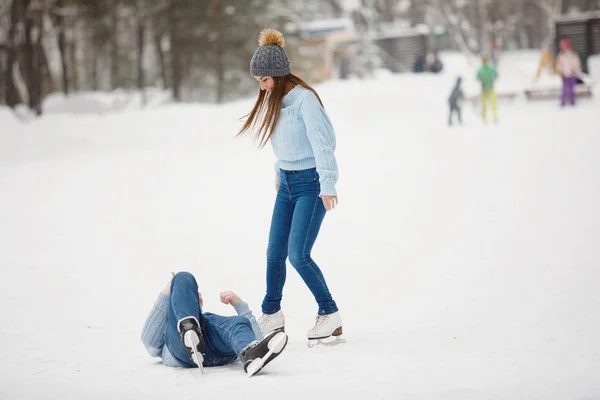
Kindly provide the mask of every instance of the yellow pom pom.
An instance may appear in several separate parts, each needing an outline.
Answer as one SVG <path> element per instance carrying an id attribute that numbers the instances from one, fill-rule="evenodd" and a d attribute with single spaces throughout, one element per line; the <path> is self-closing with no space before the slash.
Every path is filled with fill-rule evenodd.
<path id="1" fill-rule="evenodd" d="M 283 47 L 285 43 L 282 33 L 275 29 L 269 28 L 267 29 L 263 29 L 260 33 L 258 42 L 260 46 L 275 45 L 280 46 L 278 47 Z"/>

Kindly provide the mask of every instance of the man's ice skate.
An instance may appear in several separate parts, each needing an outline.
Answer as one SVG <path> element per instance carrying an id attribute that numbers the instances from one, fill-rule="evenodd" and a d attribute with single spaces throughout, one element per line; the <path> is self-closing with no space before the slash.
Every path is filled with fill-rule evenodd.
<path id="1" fill-rule="evenodd" d="M 202 332 L 195 317 L 188 317 L 188 318 L 182 319 L 179 324 L 179 329 L 181 334 L 182 342 L 194 363 L 196 364 L 203 374 L 203 364 L 205 352 L 205 344 Z"/>
<path id="2" fill-rule="evenodd" d="M 273 331 L 278 331 L 285 332 L 285 318 L 281 310 L 280 310 L 273 314 L 262 314 L 258 320 L 258 324 L 264 336 L 268 334 Z"/>
<path id="3" fill-rule="evenodd" d="M 286 346 L 288 338 L 284 332 L 278 331 L 273 331 L 263 339 L 259 341 L 255 341 L 251 343 L 242 350 L 239 357 L 249 378 L 258 372 L 266 365 L 280 354 Z"/>
<path id="4" fill-rule="evenodd" d="M 341 316 L 339 312 L 326 315 L 317 315 L 316 320 L 315 327 L 308 332 L 308 347 L 311 348 L 317 345 L 322 345 L 331 346 L 343 343 L 345 343 L 345 339 L 342 336 L 343 333 Z"/>

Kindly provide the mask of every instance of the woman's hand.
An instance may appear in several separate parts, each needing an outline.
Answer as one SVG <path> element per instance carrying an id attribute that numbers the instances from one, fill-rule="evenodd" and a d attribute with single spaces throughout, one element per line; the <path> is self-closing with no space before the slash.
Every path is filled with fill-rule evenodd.
<path id="1" fill-rule="evenodd" d="M 336 196 L 322 196 L 322 200 L 325 208 L 328 211 L 332 210 L 337 205 L 338 201 L 338 197 Z"/>
<path id="2" fill-rule="evenodd" d="M 170 278 L 168 283 L 164 289 L 163 289 L 162 293 L 166 295 L 169 295 L 170 293 L 171 284 L 173 277 L 174 279 L 175 273 L 173 272 L 171 272 L 171 278 Z"/>
<path id="3" fill-rule="evenodd" d="M 221 302 L 225 304 L 229 304 L 233 306 L 239 305 L 242 301 L 242 300 L 238 295 L 231 291 L 225 291 L 220 293 L 220 298 Z"/>

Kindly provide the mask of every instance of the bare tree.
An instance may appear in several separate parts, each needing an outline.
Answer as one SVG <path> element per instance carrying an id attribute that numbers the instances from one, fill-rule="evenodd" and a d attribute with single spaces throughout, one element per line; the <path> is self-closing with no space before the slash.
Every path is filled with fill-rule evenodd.
<path id="1" fill-rule="evenodd" d="M 121 86 L 119 71 L 119 45 L 118 41 L 119 33 L 118 24 L 119 20 L 118 16 L 119 8 L 119 4 L 118 0 L 111 0 L 109 8 L 110 16 L 110 34 L 109 32 L 110 40 L 110 80 L 112 89 L 115 89 Z"/>
<path id="2" fill-rule="evenodd" d="M 480 42 L 477 38 L 476 32 L 471 22 L 462 14 L 464 7 L 462 9 L 453 2 L 445 0 L 424 0 L 427 12 L 431 13 L 440 17 L 445 23 L 451 38 L 462 53 L 472 55 L 480 50 L 478 46 Z"/>
<path id="3" fill-rule="evenodd" d="M 41 109 L 39 106 L 41 93 L 39 89 L 40 85 L 40 80 L 39 71 L 37 67 L 38 61 L 35 42 L 33 36 L 33 31 L 35 28 L 33 15 L 28 13 L 30 4 L 30 0 L 21 0 L 25 10 L 24 27 L 24 44 L 23 49 L 24 67 L 29 99 L 29 107 L 33 110 L 35 109 L 36 113 L 41 114 Z"/>
<path id="4" fill-rule="evenodd" d="M 548 29 L 549 33 L 548 36 L 544 41 L 544 46 L 549 46 L 555 38 L 556 34 L 556 29 L 554 21 L 560 15 L 563 10 L 563 0 L 533 0 L 533 4 L 538 7 L 544 12 L 548 19 Z"/>
<path id="5" fill-rule="evenodd" d="M 155 31 L 153 36 L 154 46 L 155 51 L 157 55 L 159 61 L 159 65 L 160 75 L 162 79 L 163 88 L 168 90 L 169 86 L 169 82 L 166 63 L 164 51 L 162 47 L 163 36 L 162 32 L 157 32 Z"/>
<path id="6" fill-rule="evenodd" d="M 168 11 L 168 25 L 170 44 L 171 66 L 171 73 L 172 95 L 174 100 L 181 101 L 181 89 L 182 75 L 180 57 L 181 53 L 180 50 L 180 44 L 179 33 L 177 27 L 177 17 L 176 12 L 177 8 L 175 3 L 173 2 L 169 4 Z"/>
<path id="7" fill-rule="evenodd" d="M 145 19 L 138 20 L 137 29 L 137 85 L 139 90 L 143 91 L 145 87 L 145 72 L 143 60 L 144 60 L 145 30 Z"/>
<path id="8" fill-rule="evenodd" d="M 65 95 L 69 95 L 69 72 L 67 59 L 66 26 L 66 18 L 64 10 L 65 0 L 57 0 L 53 12 L 55 24 L 58 30 L 57 38 L 61 64 L 62 89 Z"/>
<path id="9" fill-rule="evenodd" d="M 224 55 L 224 48 L 221 41 L 223 37 L 221 16 L 222 10 L 222 4 L 221 0 L 211 0 L 210 7 L 211 31 L 211 37 L 214 48 L 214 54 L 215 66 L 214 64 L 216 79 L 216 103 L 222 103 L 224 98 L 224 67 L 223 63 Z"/>
<path id="10" fill-rule="evenodd" d="M 13 0 L 10 13 L 10 27 L 8 32 L 7 45 L 7 65 L 5 79 L 6 79 L 5 88 L 6 92 L 5 96 L 6 104 L 13 107 L 20 103 L 21 99 L 17 91 L 14 80 L 15 68 L 18 68 L 17 61 L 17 47 L 16 38 L 17 26 L 20 20 L 22 11 L 22 3 L 18 0 Z"/>

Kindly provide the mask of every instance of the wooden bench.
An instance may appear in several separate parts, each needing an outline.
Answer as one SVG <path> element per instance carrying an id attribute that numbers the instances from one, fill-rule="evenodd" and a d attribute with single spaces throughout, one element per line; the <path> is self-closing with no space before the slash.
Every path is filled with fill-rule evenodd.
<path id="1" fill-rule="evenodd" d="M 524 91 L 526 99 L 529 101 L 544 100 L 555 100 L 560 98 L 562 92 L 562 88 L 546 88 L 542 89 L 527 89 Z M 589 98 L 593 96 L 592 86 L 585 84 L 580 84 L 575 87 L 576 97 L 579 98 Z"/>
<path id="2" fill-rule="evenodd" d="M 518 93 L 514 92 L 498 92 L 500 93 L 496 93 L 497 100 L 500 101 L 513 101 L 518 97 Z M 473 96 L 468 96 L 464 98 L 465 102 L 468 102 L 472 103 L 472 106 L 475 107 L 479 104 L 481 97 L 480 95 L 475 95 Z"/>

